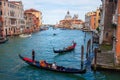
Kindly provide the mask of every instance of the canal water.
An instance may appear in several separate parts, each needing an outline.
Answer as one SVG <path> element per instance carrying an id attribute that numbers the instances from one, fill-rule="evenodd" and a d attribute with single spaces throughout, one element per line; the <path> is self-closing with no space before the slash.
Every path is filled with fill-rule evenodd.
<path id="1" fill-rule="evenodd" d="M 114 73 L 106 72 L 102 71 L 102 72 L 97 71 L 96 73 L 91 70 L 89 63 L 88 62 L 87 72 L 84 74 L 68 74 L 55 72 L 43 70 L 44 69 L 38 69 L 31 66 L 22 61 L 19 57 L 18 54 L 32 58 L 31 57 L 31 53 L 33 48 L 34 49 L 36 54 L 35 59 L 38 60 L 46 60 L 46 61 L 51 63 L 56 62 L 57 65 L 61 65 L 67 67 L 77 68 L 80 69 L 80 64 L 81 58 L 80 60 L 81 52 L 81 45 L 84 45 L 85 49 L 85 54 L 86 52 L 87 41 L 92 38 L 92 34 L 88 32 L 86 34 L 86 39 L 85 36 L 85 32 L 83 32 L 79 30 L 67 30 L 55 29 L 49 28 L 49 29 L 45 31 L 41 31 L 36 33 L 33 33 L 31 37 L 26 38 L 22 38 L 18 36 L 14 37 L 9 37 L 9 41 L 4 44 L 0 44 L 0 80 L 114 80 L 119 80 L 119 78 L 120 78 L 118 73 Z M 61 49 L 70 45 L 72 45 L 71 44 L 73 40 L 77 43 L 77 45 L 74 51 L 70 52 L 60 55 L 54 53 L 53 51 L 53 47 L 56 49 Z M 84 62 L 86 62 L 86 59 L 84 55 Z M 91 52 L 92 54 L 92 49 Z M 55 34 L 57 35 L 54 35 Z"/>

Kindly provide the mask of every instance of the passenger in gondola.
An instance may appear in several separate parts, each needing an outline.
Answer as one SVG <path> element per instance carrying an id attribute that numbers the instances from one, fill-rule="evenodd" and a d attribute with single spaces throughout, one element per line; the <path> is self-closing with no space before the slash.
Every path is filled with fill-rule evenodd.
<path id="1" fill-rule="evenodd" d="M 32 61 L 35 61 L 35 52 L 36 51 L 32 50 Z"/>
<path id="2" fill-rule="evenodd" d="M 45 67 L 47 67 L 47 64 L 45 60 L 41 60 L 40 62 L 40 66 Z"/>
<path id="3" fill-rule="evenodd" d="M 55 61 L 52 65 L 53 70 L 54 69 L 58 69 L 57 68 Z"/>

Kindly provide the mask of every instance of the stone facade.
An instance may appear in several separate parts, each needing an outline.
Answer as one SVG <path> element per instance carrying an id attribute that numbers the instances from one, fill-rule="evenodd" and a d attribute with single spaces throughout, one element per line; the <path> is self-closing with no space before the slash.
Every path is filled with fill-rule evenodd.
<path id="1" fill-rule="evenodd" d="M 73 17 L 72 19 L 72 15 L 71 17 L 70 12 L 68 11 L 64 19 L 62 21 L 61 19 L 58 25 L 57 23 L 57 27 L 65 28 L 72 29 L 79 29 L 83 28 L 83 26 L 84 22 L 82 20 L 78 19 L 78 15 L 76 13 Z"/>
<path id="2" fill-rule="evenodd" d="M 104 13 L 104 22 L 103 27 L 104 25 L 103 38 L 103 43 L 106 44 L 110 44 L 111 45 L 113 41 L 112 39 L 114 31 L 114 26 L 113 28 L 112 22 L 113 14 L 115 13 L 115 9 L 116 5 L 115 6 L 114 0 L 103 0 L 103 3 L 102 3 L 104 7 L 105 8 L 103 8 L 105 12 Z"/>
<path id="3" fill-rule="evenodd" d="M 20 34 L 21 30 L 20 32 L 21 27 L 24 28 L 25 26 L 24 13 L 23 6 L 21 1 L 15 1 L 1 0 L 0 3 L 1 8 L 0 6 L 0 14 L 1 12 L 0 17 L 1 20 L 0 21 L 2 33 L 1 35 L 3 36 L 12 35 L 16 35 Z"/>

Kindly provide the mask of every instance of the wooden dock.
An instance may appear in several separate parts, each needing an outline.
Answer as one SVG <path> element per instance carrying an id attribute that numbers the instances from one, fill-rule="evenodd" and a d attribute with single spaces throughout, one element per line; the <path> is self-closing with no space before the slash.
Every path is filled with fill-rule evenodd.
<path id="1" fill-rule="evenodd" d="M 117 72 L 115 71 L 120 72 L 120 65 L 116 64 L 114 64 L 114 56 L 113 52 L 109 51 L 110 52 L 101 52 L 97 53 L 96 65 L 95 66 L 94 61 L 95 57 L 92 62 L 91 67 L 93 70 L 107 71 L 113 71 Z"/>

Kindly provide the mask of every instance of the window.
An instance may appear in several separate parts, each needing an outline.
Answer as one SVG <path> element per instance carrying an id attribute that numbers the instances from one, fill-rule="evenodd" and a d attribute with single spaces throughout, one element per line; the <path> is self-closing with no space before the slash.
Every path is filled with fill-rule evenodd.
<path id="1" fill-rule="evenodd" d="M 15 12 L 14 11 L 10 11 L 10 16 L 14 16 L 13 17 L 15 16 Z"/>
<path id="2" fill-rule="evenodd" d="M 100 11 L 99 13 L 99 17 L 101 15 Z"/>
<path id="3" fill-rule="evenodd" d="M 2 15 L 2 11 L 0 9 L 0 17 Z"/>
<path id="4" fill-rule="evenodd" d="M 99 18 L 98 23 L 100 23 L 100 19 Z"/>

